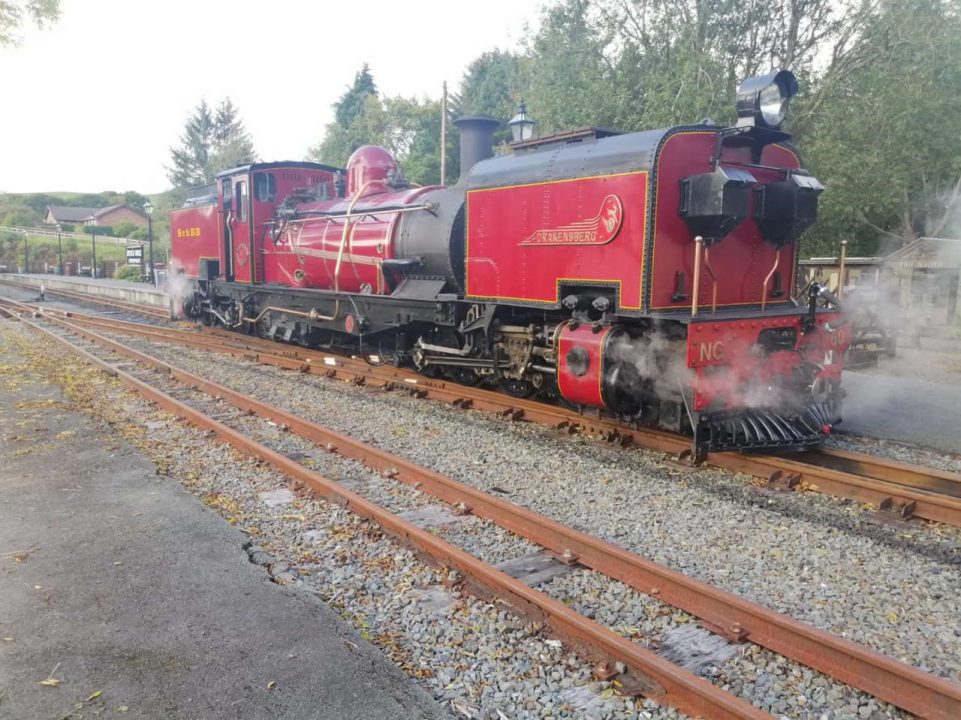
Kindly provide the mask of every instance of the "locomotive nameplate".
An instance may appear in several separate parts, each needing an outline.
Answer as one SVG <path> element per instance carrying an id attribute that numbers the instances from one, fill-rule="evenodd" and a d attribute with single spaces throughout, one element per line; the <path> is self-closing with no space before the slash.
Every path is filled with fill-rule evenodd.
<path id="1" fill-rule="evenodd" d="M 623 219 L 623 206 L 619 197 L 613 194 L 605 197 L 597 214 L 593 217 L 557 227 L 538 230 L 520 244 L 522 246 L 589 245 L 603 245 L 614 239 L 620 229 Z"/>

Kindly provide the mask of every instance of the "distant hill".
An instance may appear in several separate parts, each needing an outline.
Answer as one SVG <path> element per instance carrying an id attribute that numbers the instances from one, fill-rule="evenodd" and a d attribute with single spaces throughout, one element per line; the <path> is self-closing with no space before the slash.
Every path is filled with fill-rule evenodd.
<path id="1" fill-rule="evenodd" d="M 48 205 L 83 207 L 104 207 L 125 203 L 141 212 L 148 198 L 154 208 L 155 236 L 159 239 L 166 238 L 168 224 L 167 219 L 171 209 L 182 204 L 185 194 L 183 190 L 172 189 L 161 193 L 144 195 L 135 191 L 118 192 L 114 191 L 106 191 L 99 193 L 84 193 L 65 191 L 29 193 L 0 193 L 0 226 L 41 226 Z"/>

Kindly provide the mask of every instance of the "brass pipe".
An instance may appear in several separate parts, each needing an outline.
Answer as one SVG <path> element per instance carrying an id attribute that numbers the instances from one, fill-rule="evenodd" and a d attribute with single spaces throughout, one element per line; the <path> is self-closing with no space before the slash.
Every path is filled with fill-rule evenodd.
<path id="1" fill-rule="evenodd" d="M 847 240 L 842 240 L 841 244 L 839 266 L 839 282 L 836 295 L 840 300 L 843 296 L 845 281 L 846 250 L 847 246 Z"/>
<path id="2" fill-rule="evenodd" d="M 701 257 L 703 246 L 703 237 L 699 235 L 695 237 L 695 250 L 694 269 L 692 293 L 692 302 L 691 313 L 692 317 L 697 315 L 698 311 L 699 288 L 700 280 Z"/>
<path id="3" fill-rule="evenodd" d="M 704 248 L 704 265 L 712 280 L 712 314 L 716 313 L 717 302 L 718 284 L 717 278 L 710 263 L 710 259 L 709 255 L 710 251 L 710 246 Z"/>
<path id="4" fill-rule="evenodd" d="M 339 274 L 342 263 L 342 258 L 348 237 L 349 231 L 353 224 L 351 220 L 347 220 L 344 224 L 342 235 L 334 270 L 333 289 L 335 292 L 339 292 Z M 375 182 L 381 182 L 372 179 L 367 181 L 357 192 L 351 200 L 348 206 L 346 215 L 350 217 L 356 204 L 363 195 L 368 186 Z"/>
<path id="5" fill-rule="evenodd" d="M 766 306 L 768 284 L 779 266 L 781 252 L 780 247 L 776 253 L 774 265 L 769 272 L 764 281 L 762 289 L 761 308 L 763 312 Z"/>

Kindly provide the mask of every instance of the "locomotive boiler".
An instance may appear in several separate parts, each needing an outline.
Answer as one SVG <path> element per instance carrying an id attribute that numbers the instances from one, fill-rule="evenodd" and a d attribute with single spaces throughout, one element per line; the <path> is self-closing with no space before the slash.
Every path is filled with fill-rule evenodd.
<path id="1" fill-rule="evenodd" d="M 176 311 L 212 324 L 306 346 L 342 349 L 378 362 L 403 364 L 470 384 L 485 383 L 522 397 L 535 394 L 589 411 L 607 411 L 627 421 L 692 434 L 695 452 L 806 447 L 817 444 L 840 418 L 842 357 L 849 338 L 837 308 L 823 304 L 816 287 L 805 304 L 793 301 L 798 238 L 815 220 L 821 184 L 804 170 L 781 124 L 797 85 L 792 73 L 782 71 L 746 81 L 737 91 L 738 124 L 728 128 L 709 121 L 631 134 L 593 128 L 516 141 L 504 153 L 493 157 L 492 136 L 499 122 L 484 115 L 460 118 L 462 175 L 454 186 L 412 187 L 388 151 L 369 145 L 356 150 L 344 169 L 315 163 L 259 163 L 230 170 L 171 215 L 172 261 L 183 280 Z"/>

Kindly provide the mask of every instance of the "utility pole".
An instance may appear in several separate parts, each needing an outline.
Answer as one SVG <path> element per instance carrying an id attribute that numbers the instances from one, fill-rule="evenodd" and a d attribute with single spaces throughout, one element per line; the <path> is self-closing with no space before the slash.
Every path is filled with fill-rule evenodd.
<path id="1" fill-rule="evenodd" d="M 59 260 L 58 269 L 58 274 L 62 276 L 64 273 L 63 259 L 62 242 L 62 228 L 60 222 L 56 225 L 58 240 L 58 256 Z"/>
<path id="2" fill-rule="evenodd" d="M 155 285 L 154 267 L 153 244 L 152 224 L 153 206 L 148 200 L 143 206 L 148 220 L 148 234 L 149 256 L 149 268 L 148 266 L 149 280 L 150 284 Z"/>
<path id="3" fill-rule="evenodd" d="M 448 99 L 447 90 L 447 84 L 444 80 L 442 87 L 441 122 L 440 155 L 440 183 L 443 187 L 446 183 L 446 147 Z"/>

